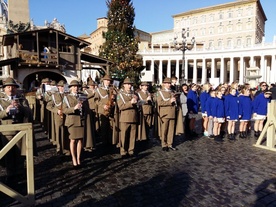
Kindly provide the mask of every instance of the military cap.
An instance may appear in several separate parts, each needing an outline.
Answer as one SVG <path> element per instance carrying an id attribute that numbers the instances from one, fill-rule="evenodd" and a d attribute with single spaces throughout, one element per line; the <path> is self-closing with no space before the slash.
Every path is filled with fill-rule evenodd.
<path id="1" fill-rule="evenodd" d="M 57 86 L 65 87 L 63 86 L 67 83 L 63 80 L 61 80 L 57 83 Z"/>
<path id="2" fill-rule="evenodd" d="M 139 85 L 144 86 L 149 86 L 149 83 L 147 82 L 141 82 L 141 84 Z"/>
<path id="3" fill-rule="evenodd" d="M 49 83 L 50 81 L 50 79 L 48 78 L 44 78 L 43 80 L 42 78 L 42 83 Z"/>
<path id="4" fill-rule="evenodd" d="M 133 84 L 133 83 L 128 77 L 124 79 L 123 84 Z"/>
<path id="5" fill-rule="evenodd" d="M 89 88 L 88 85 L 84 83 L 83 85 L 82 83 L 82 88 Z"/>
<path id="6" fill-rule="evenodd" d="M 109 75 L 105 75 L 102 79 L 103 80 L 107 80 L 111 81 L 112 80 L 110 76 Z"/>
<path id="7" fill-rule="evenodd" d="M 50 84 L 52 86 L 56 86 L 56 84 L 57 84 L 55 80 L 52 80 Z"/>
<path id="8" fill-rule="evenodd" d="M 17 86 L 15 87 L 19 88 L 19 86 L 13 78 L 8 77 L 4 82 L 3 80 L 3 88 L 6 86 Z"/>
<path id="9" fill-rule="evenodd" d="M 165 78 L 163 81 L 163 83 L 171 83 L 171 79 L 169 78 Z"/>
<path id="10" fill-rule="evenodd" d="M 90 85 L 93 86 L 97 85 L 93 80 L 89 80 L 87 84 L 89 87 Z"/>
<path id="11" fill-rule="evenodd" d="M 79 86 L 79 82 L 76 80 L 72 80 L 69 85 L 69 87 L 74 86 Z"/>

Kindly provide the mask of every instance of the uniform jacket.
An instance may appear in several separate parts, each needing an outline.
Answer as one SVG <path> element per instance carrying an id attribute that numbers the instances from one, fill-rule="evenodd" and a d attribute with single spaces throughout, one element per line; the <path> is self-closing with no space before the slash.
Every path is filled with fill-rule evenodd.
<path id="1" fill-rule="evenodd" d="M 157 92 L 157 101 L 159 109 L 159 114 L 160 118 L 175 119 L 176 115 L 176 106 L 170 102 L 170 101 L 172 94 L 171 90 L 161 90 Z"/>
<path id="2" fill-rule="evenodd" d="M 104 114 L 106 113 L 104 109 L 104 105 L 106 105 L 109 101 L 110 97 L 109 93 L 109 89 L 101 87 L 102 88 L 97 88 L 96 91 L 95 98 L 97 102 L 98 106 L 98 113 L 100 114 Z"/>
<path id="3" fill-rule="evenodd" d="M 78 102 L 77 97 L 73 94 L 72 93 L 64 97 L 63 106 L 63 113 L 66 114 L 65 125 L 65 126 L 69 127 L 74 126 L 83 126 L 80 114 L 80 110 L 75 110 L 74 108 L 77 104 Z"/>
<path id="4" fill-rule="evenodd" d="M 148 96 L 152 96 L 151 95 L 148 91 L 145 92 L 141 90 L 141 91 L 138 92 L 138 96 L 140 101 L 143 101 L 142 110 L 143 110 L 143 114 L 145 115 L 149 115 L 153 113 L 153 103 L 154 102 L 150 101 L 147 100 Z"/>
<path id="5" fill-rule="evenodd" d="M 132 92 L 129 93 L 124 90 L 123 91 L 119 91 L 121 92 L 117 95 L 117 102 L 120 113 L 119 122 L 133 123 L 137 123 L 138 119 L 137 109 L 137 104 L 132 104 L 131 101 L 132 97 L 134 93 Z"/>
<path id="6" fill-rule="evenodd" d="M 97 106 L 96 102 L 95 101 L 95 96 L 96 88 L 93 92 L 91 89 L 87 89 L 83 92 L 86 94 L 87 94 L 88 101 L 89 105 L 89 108 L 92 110 L 96 110 Z"/>

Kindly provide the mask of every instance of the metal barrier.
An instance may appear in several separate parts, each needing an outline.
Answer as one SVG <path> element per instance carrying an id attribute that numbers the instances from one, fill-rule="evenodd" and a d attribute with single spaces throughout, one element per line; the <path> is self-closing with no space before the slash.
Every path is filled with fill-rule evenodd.
<path id="1" fill-rule="evenodd" d="M 30 123 L 23 123 L 23 124 L 1 125 L 0 126 L 0 130 L 1 132 L 5 131 L 19 131 L 9 142 L 9 143 L 4 146 L 0 152 L 0 159 L 2 159 L 5 154 L 19 141 L 25 136 L 26 138 L 26 158 L 27 178 L 27 195 L 25 196 L 21 195 L 21 194 L 2 183 L 0 181 L 0 191 L 22 203 L 25 206 L 33 206 L 35 203 L 35 198 L 34 177 L 34 170 L 33 149 L 33 133 L 32 124 Z"/>
<path id="2" fill-rule="evenodd" d="M 268 105 L 267 121 L 256 143 L 254 146 L 265 149 L 269 150 L 276 151 L 275 145 L 276 145 L 276 138 L 275 134 L 276 126 L 276 101 L 274 100 L 272 100 Z M 266 138 L 265 136 L 265 134 L 267 134 Z M 266 142 L 264 142 L 265 140 L 266 139 Z M 262 144 L 265 143 L 265 145 Z"/>

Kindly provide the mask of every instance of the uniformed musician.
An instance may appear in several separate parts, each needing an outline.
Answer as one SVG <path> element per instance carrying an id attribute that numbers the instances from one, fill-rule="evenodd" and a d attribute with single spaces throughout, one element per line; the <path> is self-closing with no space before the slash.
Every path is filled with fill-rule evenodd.
<path id="1" fill-rule="evenodd" d="M 90 80 L 89 80 L 87 84 L 88 88 L 87 87 L 84 91 L 85 94 L 87 94 L 88 102 L 88 107 L 89 107 L 87 115 L 86 126 L 86 131 L 85 129 L 86 135 L 84 141 L 84 150 L 87 151 L 92 151 L 93 147 L 94 149 L 96 145 L 96 132 L 99 127 L 99 124 L 97 112 L 97 105 L 95 99 L 96 85 L 97 85 L 92 79 Z"/>
<path id="2" fill-rule="evenodd" d="M 164 151 L 168 151 L 169 149 L 174 151 L 178 149 L 173 147 L 174 130 L 175 126 L 176 112 L 176 108 L 175 103 L 176 105 L 176 99 L 170 88 L 171 84 L 171 79 L 169 78 L 165 78 L 163 82 L 163 89 L 159 90 L 157 93 L 157 102 L 159 109 L 159 117 L 161 120 L 161 140 L 162 150 Z"/>
<path id="3" fill-rule="evenodd" d="M 79 83 L 77 80 L 72 80 L 74 81 L 71 81 L 69 86 L 70 90 L 70 93 L 66 96 L 64 97 L 63 106 L 63 113 L 66 114 L 65 122 L 65 126 L 68 128 L 70 143 L 70 150 L 72 158 L 72 160 L 74 168 L 76 168 L 81 165 L 81 159 L 82 143 L 84 135 L 84 120 L 82 112 L 82 101 L 78 99 L 78 95 Z"/>
<path id="4" fill-rule="evenodd" d="M 141 102 L 142 114 L 145 121 L 146 131 L 147 137 L 148 139 L 151 135 L 150 134 L 150 129 L 152 126 L 153 120 L 153 97 L 152 97 L 150 92 L 148 91 L 149 83 L 145 82 L 143 82 L 140 84 L 141 90 L 137 92 L 139 99 L 140 104 Z"/>
<path id="5" fill-rule="evenodd" d="M 119 123 L 120 125 L 120 153 L 123 158 L 127 155 L 132 156 L 134 155 L 135 143 L 136 139 L 137 121 L 137 107 L 138 97 L 131 89 L 133 82 L 128 78 L 126 78 L 123 83 L 123 90 L 121 90 L 117 96 L 117 101 L 118 107 L 120 111 Z"/>
<path id="6" fill-rule="evenodd" d="M 33 116 L 27 100 L 24 98 L 23 94 L 19 94 L 16 89 L 19 87 L 13 78 L 8 78 L 4 81 L 3 88 L 3 92 L 0 93 L 0 100 L 1 122 L 2 125 L 6 125 L 20 123 L 32 122 Z M 12 182 L 19 178 L 17 176 L 24 174 L 24 159 L 21 155 L 26 156 L 26 143 L 24 138 L 16 144 L 4 157 L 7 174 L 7 181 Z M 16 135 L 17 131 L 1 132 L 1 141 L 3 147 Z"/>
<path id="7" fill-rule="evenodd" d="M 64 127 L 65 115 L 63 112 L 63 100 L 65 95 L 64 91 L 64 87 L 66 83 L 63 79 L 57 83 L 57 85 L 58 91 L 52 94 L 51 99 L 51 101 L 47 103 L 47 109 L 51 111 L 52 113 L 52 121 L 53 125 L 52 130 L 52 134 L 54 134 L 57 154 L 60 155 L 64 154 L 66 155 L 70 155 L 69 148 L 69 141 L 66 136 L 65 138 L 66 132 L 66 131 Z"/>
<path id="8" fill-rule="evenodd" d="M 100 120 L 100 130 L 101 138 L 104 144 L 111 144 L 112 142 L 112 121 L 111 116 L 113 115 L 109 112 L 111 112 L 113 107 L 113 93 L 110 89 L 110 83 L 112 80 L 109 75 L 105 75 L 102 79 L 102 86 L 97 88 L 96 90 L 95 99 L 97 101 L 98 107 L 98 112 Z"/>

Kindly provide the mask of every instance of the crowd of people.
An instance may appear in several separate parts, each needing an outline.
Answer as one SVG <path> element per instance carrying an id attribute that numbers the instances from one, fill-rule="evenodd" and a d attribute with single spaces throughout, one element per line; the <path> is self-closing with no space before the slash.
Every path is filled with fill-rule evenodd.
<path id="1" fill-rule="evenodd" d="M 221 143 L 226 134 L 229 140 L 236 140 L 236 134 L 239 134 L 239 138 L 246 138 L 251 129 L 251 123 L 254 122 L 253 128 L 255 138 L 259 137 L 264 125 L 264 121 L 266 120 L 268 104 L 272 98 L 275 98 L 275 90 L 274 85 L 270 86 L 265 82 L 261 82 L 257 88 L 251 88 L 250 84 L 239 85 L 237 81 L 230 84 L 221 84 L 215 87 L 208 83 L 201 86 L 191 83 L 190 88 L 185 84 L 182 85 L 183 91 L 184 94 L 179 98 L 182 104 L 182 108 L 186 108 L 187 112 L 185 116 L 188 123 L 187 132 L 193 135 L 197 135 L 194 124 L 195 119 L 199 111 L 201 110 L 203 135 Z M 235 128 L 239 121 L 239 129 Z"/>
<path id="2" fill-rule="evenodd" d="M 221 143 L 227 134 L 229 140 L 235 140 L 238 132 L 240 138 L 246 138 L 251 127 L 251 122 L 254 121 L 254 136 L 258 137 L 263 128 L 267 113 L 267 105 L 275 94 L 274 88 L 269 89 L 267 83 L 261 82 L 258 88 L 252 89 L 249 84 L 240 85 L 235 82 L 231 84 L 221 84 L 215 87 L 208 83 L 203 85 L 189 84 L 177 85 L 177 77 L 165 78 L 162 83 L 162 87 L 153 87 L 149 82 L 141 82 L 140 87 L 134 91 L 132 79 L 125 78 L 119 89 L 112 84 L 112 79 L 109 75 L 105 75 L 99 84 L 90 78 L 83 84 L 76 80 L 67 83 L 63 80 L 56 82 L 44 77 L 40 86 L 35 92 L 39 114 L 35 119 L 40 122 L 49 139 L 56 147 L 57 154 L 71 156 L 73 168 L 78 168 L 82 165 L 81 160 L 83 150 L 91 152 L 95 149 L 98 139 L 104 145 L 114 145 L 118 147 L 121 157 L 124 158 L 135 155 L 136 142 L 153 138 L 160 138 L 161 148 L 164 152 L 178 150 L 174 145 L 174 135 L 184 135 L 190 138 L 195 138 L 200 134 Z M 10 124 L 28 122 L 33 122 L 32 112 L 24 95 L 17 92 L 18 86 L 14 79 L 9 78 L 3 83 L 0 101 L 0 118 L 2 124 Z M 5 164 L 8 177 L 17 176 L 18 168 L 22 169 L 21 152 L 22 147 L 19 142 L 5 157 Z M 1 133 L 1 148 L 11 139 L 16 132 L 10 133 Z M 202 118 L 202 126 L 196 126 L 195 121 Z M 21 164 L 10 161 L 17 159 Z M 239 129 L 235 129 L 237 122 L 239 122 Z"/>

